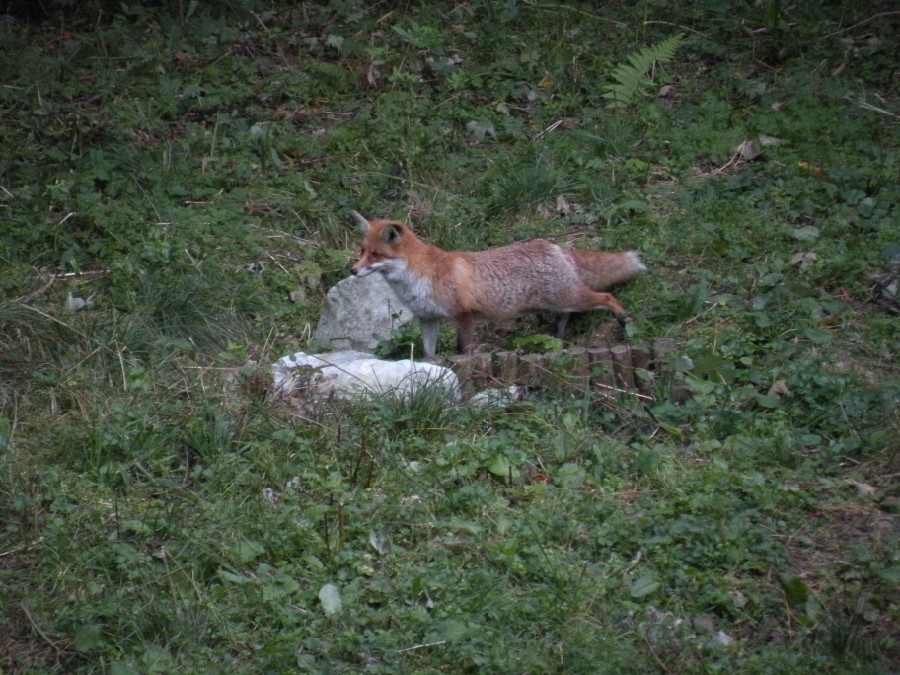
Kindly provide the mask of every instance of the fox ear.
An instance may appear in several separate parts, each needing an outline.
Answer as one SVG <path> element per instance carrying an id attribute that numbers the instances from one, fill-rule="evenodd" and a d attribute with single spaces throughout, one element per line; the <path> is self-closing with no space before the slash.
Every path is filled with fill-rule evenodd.
<path id="1" fill-rule="evenodd" d="M 388 245 L 393 246 L 397 245 L 401 241 L 403 233 L 403 227 L 398 224 L 390 224 L 383 229 L 381 234 L 382 238 Z"/>
<path id="2" fill-rule="evenodd" d="M 363 233 L 367 232 L 370 226 L 369 221 L 363 216 L 355 210 L 351 210 L 351 214 Z"/>

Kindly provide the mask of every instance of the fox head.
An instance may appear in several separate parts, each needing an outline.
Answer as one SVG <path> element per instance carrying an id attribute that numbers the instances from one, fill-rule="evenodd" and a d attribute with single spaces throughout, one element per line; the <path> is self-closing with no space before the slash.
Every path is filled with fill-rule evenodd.
<path id="1" fill-rule="evenodd" d="M 351 211 L 352 215 L 364 234 L 361 250 L 360 257 L 351 270 L 353 275 L 362 277 L 377 271 L 386 272 L 396 269 L 406 269 L 406 260 L 399 255 L 396 249 L 411 234 L 403 224 L 397 221 L 381 220 L 368 220 L 356 211 Z"/>

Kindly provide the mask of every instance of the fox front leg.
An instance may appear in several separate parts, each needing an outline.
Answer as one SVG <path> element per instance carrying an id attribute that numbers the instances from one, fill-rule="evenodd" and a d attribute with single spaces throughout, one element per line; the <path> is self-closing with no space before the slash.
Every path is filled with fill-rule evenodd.
<path id="1" fill-rule="evenodd" d="M 420 325 L 422 337 L 424 358 L 434 358 L 436 351 L 436 347 L 438 336 L 439 323 L 437 319 L 430 319 L 420 318 Z"/>

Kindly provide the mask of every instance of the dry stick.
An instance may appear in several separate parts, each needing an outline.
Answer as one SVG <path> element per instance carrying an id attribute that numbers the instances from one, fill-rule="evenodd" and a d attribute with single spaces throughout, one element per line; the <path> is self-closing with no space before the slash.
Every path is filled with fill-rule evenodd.
<path id="1" fill-rule="evenodd" d="M 861 98 L 857 101 L 854 101 L 848 94 L 845 98 L 858 106 L 862 109 L 886 115 L 895 118 L 900 118 L 900 116 L 887 110 L 880 108 L 868 103 Z"/>
<path id="2" fill-rule="evenodd" d="M 39 625 L 30 608 L 27 601 L 23 600 L 20 604 L 28 620 L 32 626 L 37 632 L 56 653 L 58 659 L 60 658 L 63 652 L 46 634 Z"/>
<path id="3" fill-rule="evenodd" d="M 62 321 L 32 306 L 22 303 L 18 303 L 23 307 L 37 313 L 38 314 L 54 323 L 58 324 L 77 334 L 83 338 L 89 340 L 88 336 Z"/>
<path id="4" fill-rule="evenodd" d="M 671 22 L 665 21 L 653 20 L 643 21 L 643 25 L 659 24 L 664 25 L 672 26 L 691 33 L 698 35 L 707 39 L 711 38 L 706 34 L 689 27 Z"/>
<path id="5" fill-rule="evenodd" d="M 662 670 L 666 673 L 670 673 L 671 671 L 659 657 L 653 647 L 648 637 L 641 631 L 641 635 L 649 650 L 651 654 L 658 664 Z"/>
<path id="6" fill-rule="evenodd" d="M 15 397 L 13 397 L 13 416 L 7 441 L 7 449 L 12 448 L 16 431 L 18 419 L 18 399 Z"/>
<path id="7" fill-rule="evenodd" d="M 597 383 L 593 386 L 621 394 L 634 397 L 641 400 L 652 401 L 656 400 L 652 396 L 643 394 L 636 392 L 600 383 Z"/>
<path id="8" fill-rule="evenodd" d="M 736 165 L 740 158 L 744 156 L 744 147 L 751 141 L 744 141 L 739 145 L 737 150 L 728 162 L 722 166 L 714 170 L 710 175 L 715 175 L 732 166 Z"/>
<path id="9" fill-rule="evenodd" d="M 42 294 L 52 286 L 56 279 L 56 275 L 51 275 L 48 281 L 38 289 L 18 298 L 16 301 L 22 304 L 28 302 L 35 297 Z"/>
<path id="10" fill-rule="evenodd" d="M 448 640 L 443 640 L 435 642 L 419 644 L 411 647 L 400 649 L 395 652 L 398 654 L 408 652 L 424 648 L 436 646 L 441 646 L 447 644 Z"/>
<path id="11" fill-rule="evenodd" d="M 59 273 L 54 274 L 51 276 L 55 279 L 60 279 L 72 277 L 76 277 L 94 275 L 99 275 L 106 274 L 108 270 L 102 269 L 96 270 L 87 270 L 75 272 Z"/>
<path id="12" fill-rule="evenodd" d="M 818 39 L 821 41 L 848 31 L 863 25 L 883 16 L 888 16 L 900 14 L 900 11 L 890 11 L 876 14 L 858 23 L 829 34 L 828 34 Z"/>

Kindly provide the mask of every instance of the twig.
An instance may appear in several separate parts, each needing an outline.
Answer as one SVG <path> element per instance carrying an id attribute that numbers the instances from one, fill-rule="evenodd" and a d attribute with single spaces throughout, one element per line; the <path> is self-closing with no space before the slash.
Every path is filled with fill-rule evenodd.
<path id="1" fill-rule="evenodd" d="M 87 340 L 89 339 L 87 335 L 54 317 L 30 305 L 23 303 L 19 303 L 23 307 L 32 311 L 40 315 L 46 319 L 63 327 L 77 334 Z"/>
<path id="2" fill-rule="evenodd" d="M 709 36 L 701 32 L 686 26 L 678 24 L 672 22 L 655 20 L 643 21 L 643 25 L 659 24 L 663 25 L 672 26 L 688 32 L 693 33 L 702 37 L 709 39 Z"/>
<path id="3" fill-rule="evenodd" d="M 879 108 L 868 103 L 861 98 L 858 100 L 853 100 L 848 93 L 845 98 L 863 109 L 879 113 L 895 118 L 900 118 L 900 116 L 890 111 Z"/>
<path id="4" fill-rule="evenodd" d="M 646 634 L 641 630 L 641 635 L 644 641 L 648 648 L 651 655 L 657 663 L 662 670 L 666 673 L 672 672 L 660 658 L 657 654 L 652 644 Z"/>
<path id="5" fill-rule="evenodd" d="M 277 260 L 269 253 L 266 250 L 265 254 L 268 258 L 282 270 L 285 274 L 290 275 L 290 272 Z"/>
<path id="6" fill-rule="evenodd" d="M 47 635 L 38 624 L 36 619 L 26 601 L 23 600 L 20 604 L 29 622 L 36 631 L 56 653 L 58 660 L 63 652 Z"/>
<path id="7" fill-rule="evenodd" d="M 557 10 L 565 10 L 601 21 L 612 24 L 620 28 L 627 28 L 627 24 L 616 20 L 607 18 L 594 13 L 589 12 L 570 6 L 559 4 L 545 5 L 541 4 L 529 3 L 532 8 L 538 10 L 552 11 Z"/>
<path id="8" fill-rule="evenodd" d="M 17 299 L 18 302 L 23 303 L 30 301 L 33 298 L 38 296 L 42 294 L 52 286 L 56 279 L 56 275 L 51 275 L 48 281 L 44 285 L 37 289 Z"/>
<path id="9" fill-rule="evenodd" d="M 880 17 L 900 14 L 900 11 L 890 11 L 876 14 L 858 23 L 829 34 L 819 38 L 819 41 L 829 38 L 854 29 L 858 27 L 866 24 Z"/>
<path id="10" fill-rule="evenodd" d="M 57 273 L 50 276 L 55 279 L 60 279 L 64 278 L 107 274 L 108 270 L 104 269 L 99 269 L 95 270 L 87 270 L 75 272 L 61 273 Z"/>
<path id="11" fill-rule="evenodd" d="M 436 642 L 419 644 L 406 648 L 400 649 L 396 651 L 397 654 L 404 653 L 424 648 L 432 647 L 437 646 L 442 646 L 447 644 L 447 640 L 442 640 Z"/>
<path id="12" fill-rule="evenodd" d="M 744 141 L 738 148 L 734 155 L 730 159 L 727 163 L 712 171 L 709 175 L 715 175 L 732 166 L 736 165 L 740 158 L 744 156 L 744 148 L 749 141 Z"/>
<path id="13" fill-rule="evenodd" d="M 655 399 L 651 396 L 605 384 L 599 382 L 594 384 L 596 387 L 622 394 L 634 397 L 641 400 L 654 401 Z"/>
<path id="14" fill-rule="evenodd" d="M 535 140 L 539 140 L 547 134 L 556 130 L 564 121 L 563 119 L 559 119 L 540 132 L 535 136 Z"/>

